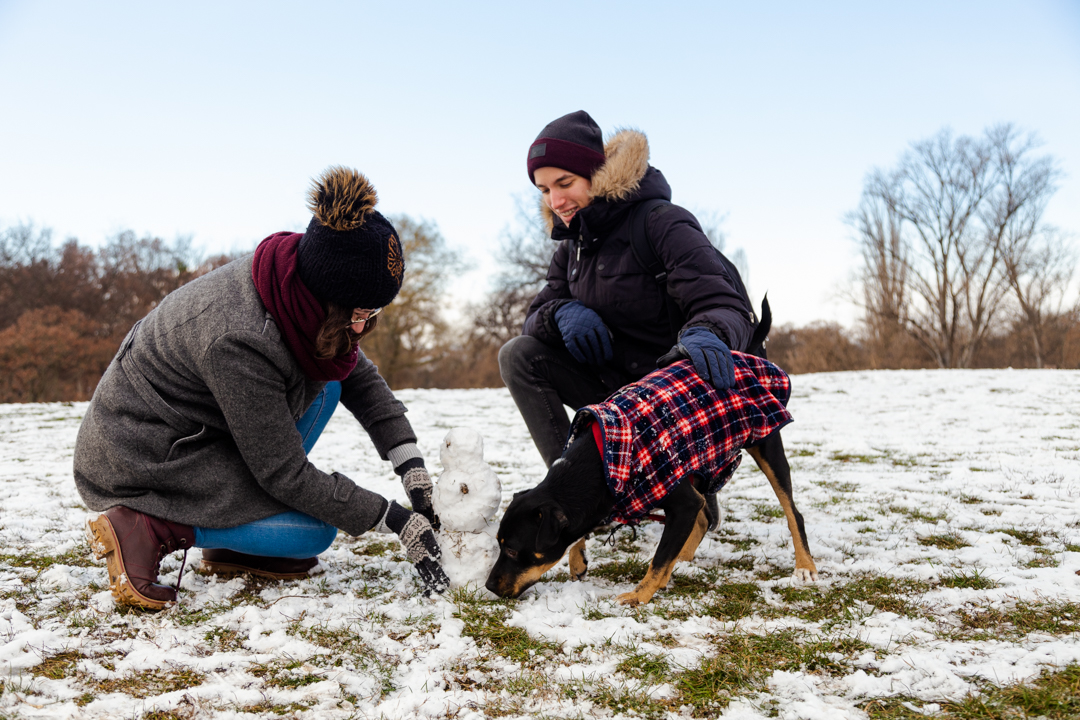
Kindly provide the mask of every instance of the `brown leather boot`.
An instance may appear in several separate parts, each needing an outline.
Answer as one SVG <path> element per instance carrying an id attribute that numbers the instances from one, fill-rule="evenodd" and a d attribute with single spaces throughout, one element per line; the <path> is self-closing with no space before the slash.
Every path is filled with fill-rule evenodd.
<path id="1" fill-rule="evenodd" d="M 251 555 L 225 549 L 202 549 L 200 573 L 225 575 L 245 573 L 278 580 L 303 578 L 309 575 L 309 570 L 319 564 L 316 557 L 297 559 Z"/>
<path id="2" fill-rule="evenodd" d="M 177 550 L 186 550 L 193 546 L 195 538 L 193 527 L 156 518 L 122 506 L 115 506 L 88 522 L 87 533 L 89 543 L 96 556 L 106 560 L 111 590 L 115 601 L 119 604 L 159 610 L 176 602 L 177 589 L 157 583 L 160 562 L 163 557 Z"/>

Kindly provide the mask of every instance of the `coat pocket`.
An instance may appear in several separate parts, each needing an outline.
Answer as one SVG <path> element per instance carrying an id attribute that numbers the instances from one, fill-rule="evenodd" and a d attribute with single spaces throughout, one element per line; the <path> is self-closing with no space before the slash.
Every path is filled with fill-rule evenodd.
<path id="1" fill-rule="evenodd" d="M 202 426 L 200 430 L 195 434 L 180 438 L 173 442 L 164 460 L 165 464 L 175 459 L 182 451 L 185 445 L 196 443 L 207 436 L 207 430 L 206 426 Z"/>
<path id="2" fill-rule="evenodd" d="M 200 431 L 201 425 L 185 417 L 167 403 L 146 379 L 129 354 L 120 358 L 120 365 L 131 385 L 142 399 L 156 416 L 175 430 L 185 435 L 193 435 Z"/>

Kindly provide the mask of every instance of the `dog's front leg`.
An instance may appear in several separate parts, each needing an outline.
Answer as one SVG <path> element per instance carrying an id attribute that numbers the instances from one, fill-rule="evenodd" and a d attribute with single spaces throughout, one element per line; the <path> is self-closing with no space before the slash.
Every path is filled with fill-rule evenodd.
<path id="1" fill-rule="evenodd" d="M 571 579 L 575 581 L 580 581 L 585 577 L 588 567 L 588 562 L 585 550 L 586 546 L 586 537 L 583 537 L 570 548 L 568 561 Z"/>
<path id="2" fill-rule="evenodd" d="M 669 582 L 673 568 L 679 559 L 692 558 L 707 528 L 707 523 L 703 511 L 705 500 L 688 478 L 682 482 L 667 495 L 659 506 L 665 510 L 666 519 L 663 533 L 646 575 L 633 591 L 619 595 L 617 600 L 620 604 L 633 605 L 647 603 L 658 589 L 665 587 Z"/>
<path id="3" fill-rule="evenodd" d="M 790 470 L 779 431 L 775 431 L 758 446 L 746 448 L 769 481 L 784 511 L 793 541 L 795 553 L 795 578 L 804 581 L 816 581 L 818 577 L 817 569 L 809 549 L 803 518 L 795 505 L 793 498 Z"/>

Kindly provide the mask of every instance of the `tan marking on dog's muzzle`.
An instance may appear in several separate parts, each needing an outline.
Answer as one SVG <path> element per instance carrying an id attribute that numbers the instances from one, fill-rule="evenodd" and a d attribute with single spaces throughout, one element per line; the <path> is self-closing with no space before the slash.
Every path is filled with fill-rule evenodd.
<path id="1" fill-rule="evenodd" d="M 501 597 L 515 598 L 538 581 L 545 572 L 557 563 L 558 559 L 550 563 L 543 565 L 532 567 L 515 577 L 499 577 L 497 594 Z"/>

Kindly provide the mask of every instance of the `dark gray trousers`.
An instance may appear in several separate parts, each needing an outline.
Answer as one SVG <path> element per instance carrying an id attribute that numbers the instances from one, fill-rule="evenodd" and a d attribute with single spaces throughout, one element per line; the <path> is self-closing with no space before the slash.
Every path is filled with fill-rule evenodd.
<path id="1" fill-rule="evenodd" d="M 526 424 L 537 448 L 548 468 L 561 456 L 570 429 L 570 419 L 564 405 L 576 410 L 584 406 L 600 402 L 616 390 L 635 379 L 629 376 L 616 378 L 610 367 L 605 369 L 602 377 L 599 368 L 579 363 L 563 348 L 554 348 L 530 336 L 519 336 L 509 341 L 500 349 L 499 358 L 500 373 Z"/>

